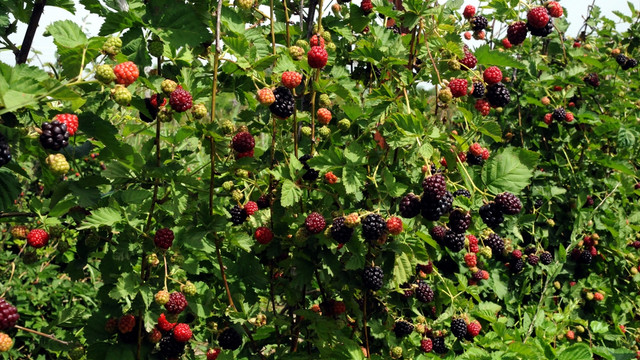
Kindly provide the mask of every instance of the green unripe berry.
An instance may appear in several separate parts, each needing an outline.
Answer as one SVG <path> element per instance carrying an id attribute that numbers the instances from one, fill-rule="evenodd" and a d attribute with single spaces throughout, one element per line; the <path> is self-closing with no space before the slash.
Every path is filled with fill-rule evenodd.
<path id="1" fill-rule="evenodd" d="M 307 126 L 305 126 L 301 128 L 301 133 L 305 136 L 311 136 L 312 132 L 312 128 Z"/>
<path id="2" fill-rule="evenodd" d="M 232 197 L 235 201 L 239 202 L 244 198 L 244 194 L 239 190 L 238 191 L 237 189 L 232 191 Z M 241 170 L 240 168 L 239 170 Z M 236 173 L 237 175 L 237 172 Z"/>
<path id="3" fill-rule="evenodd" d="M 340 119 L 342 120 L 338 121 L 338 128 L 342 131 L 348 131 L 351 125 L 350 120 L 346 119 Z"/>
<path id="4" fill-rule="evenodd" d="M 222 184 L 223 189 L 227 191 L 231 191 L 232 190 L 234 186 L 234 182 L 232 181 L 227 181 Z"/>
<path id="5" fill-rule="evenodd" d="M 95 76 L 96 80 L 97 80 L 104 84 L 109 84 L 115 80 L 116 76 L 114 72 L 112 67 L 109 65 L 100 65 L 96 67 Z"/>

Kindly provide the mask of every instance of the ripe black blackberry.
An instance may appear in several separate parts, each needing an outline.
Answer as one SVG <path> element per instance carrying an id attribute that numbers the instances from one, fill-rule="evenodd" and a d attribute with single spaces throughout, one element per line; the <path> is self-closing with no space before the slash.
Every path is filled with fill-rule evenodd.
<path id="1" fill-rule="evenodd" d="M 490 202 L 480 207 L 479 212 L 482 220 L 489 228 L 494 229 L 498 228 L 504 220 L 504 218 L 499 205 L 494 202 Z"/>
<path id="2" fill-rule="evenodd" d="M 229 327 L 222 331 L 218 337 L 218 342 L 221 348 L 227 350 L 235 350 L 239 348 L 242 344 L 242 336 L 233 328 Z"/>
<path id="3" fill-rule="evenodd" d="M 540 255 L 540 262 L 545 265 L 549 265 L 553 261 L 553 257 L 551 253 L 546 251 Z"/>
<path id="4" fill-rule="evenodd" d="M 424 192 L 424 197 L 429 197 L 432 199 L 436 199 L 441 197 L 445 195 L 446 191 L 446 180 L 442 174 L 438 174 L 427 177 L 423 180 L 422 185 Z"/>
<path id="5" fill-rule="evenodd" d="M 446 232 L 447 234 L 447 229 L 444 227 L 439 225 L 435 225 L 430 231 L 430 233 L 433 239 L 439 243 L 441 243 L 445 238 Z"/>
<path id="6" fill-rule="evenodd" d="M 553 21 L 550 19 L 546 26 L 542 28 L 536 28 L 527 23 L 527 29 L 531 32 L 532 36 L 545 37 L 552 33 L 554 28 L 553 25 Z"/>
<path id="7" fill-rule="evenodd" d="M 170 331 L 168 334 L 162 337 L 159 343 L 160 353 L 164 358 L 175 358 L 180 357 L 184 353 L 186 342 L 180 342 L 176 340 L 173 335 L 173 331 Z"/>
<path id="8" fill-rule="evenodd" d="M 178 314 L 184 311 L 187 307 L 188 303 L 183 293 L 175 291 L 170 294 L 169 300 L 164 306 L 168 313 L 173 314 Z"/>
<path id="9" fill-rule="evenodd" d="M 273 91 L 276 101 L 269 106 L 270 111 L 275 115 L 281 118 L 287 118 L 293 114 L 294 110 L 294 100 L 293 96 L 291 92 L 288 88 L 283 86 L 279 86 Z"/>
<path id="10" fill-rule="evenodd" d="M 229 211 L 231 215 L 231 222 L 235 225 L 240 225 L 244 223 L 248 216 L 245 209 L 237 205 L 234 205 Z"/>
<path id="11" fill-rule="evenodd" d="M 442 336 L 437 336 L 439 337 L 435 337 L 432 339 L 433 347 L 433 351 L 438 354 L 444 354 L 448 352 L 448 350 L 446 346 L 444 337 Z"/>
<path id="12" fill-rule="evenodd" d="M 592 261 L 592 256 L 589 250 L 583 250 L 580 254 L 579 258 L 579 262 L 583 264 L 590 264 Z"/>
<path id="13" fill-rule="evenodd" d="M 404 283 L 400 285 L 400 288 L 404 290 L 403 295 L 404 298 L 409 298 L 413 296 L 414 295 L 414 291 L 410 283 Z"/>
<path id="14" fill-rule="evenodd" d="M 470 152 L 467 152 L 466 156 L 466 160 L 469 165 L 482 165 L 484 162 L 484 158 L 483 160 L 482 155 L 475 155 Z"/>
<path id="15" fill-rule="evenodd" d="M 50 123 L 45 121 L 42 125 L 42 132 L 40 136 L 40 141 L 42 145 L 45 149 L 58 150 L 67 146 L 68 145 L 69 135 L 66 124 L 61 123 L 57 120 L 55 120 Z"/>
<path id="16" fill-rule="evenodd" d="M 416 216 L 420 213 L 421 208 L 420 203 L 420 198 L 414 194 L 411 193 L 404 196 L 401 200 L 399 206 L 399 211 L 401 216 L 405 218 L 412 218 Z"/>
<path id="17" fill-rule="evenodd" d="M 513 194 L 509 192 L 506 192 L 499 194 L 495 197 L 494 201 L 499 207 L 502 213 L 510 215 L 514 215 L 518 214 L 521 210 L 522 206 L 521 202 L 519 198 Z"/>
<path id="18" fill-rule="evenodd" d="M 384 276 L 383 272 L 381 268 L 377 266 L 370 267 L 369 266 L 364 269 L 362 278 L 365 287 L 370 290 L 375 291 L 380 290 L 383 286 L 383 280 Z"/>
<path id="19" fill-rule="evenodd" d="M 537 265 L 539 261 L 539 257 L 537 255 L 533 254 L 529 255 L 528 254 L 527 261 L 528 263 L 533 266 Z"/>
<path id="20" fill-rule="evenodd" d="M 625 63 L 624 65 L 621 65 L 622 70 L 626 70 L 637 67 L 638 63 L 637 60 L 633 59 L 634 58 L 629 58 Z"/>
<path id="21" fill-rule="evenodd" d="M 440 198 L 436 199 L 432 199 L 424 195 L 421 200 L 421 213 L 424 218 L 431 221 L 437 221 L 442 216 L 449 212 L 452 206 L 453 200 L 453 196 L 450 192 L 446 191 L 444 195 Z"/>
<path id="22" fill-rule="evenodd" d="M 534 203 L 534 207 L 537 209 L 541 207 L 544 203 L 542 199 L 536 199 Z"/>
<path id="23" fill-rule="evenodd" d="M 375 241 L 379 239 L 386 230 L 386 221 L 380 215 L 371 213 L 367 215 L 361 222 L 362 226 L 362 234 L 365 239 L 369 241 Z"/>
<path id="24" fill-rule="evenodd" d="M 597 73 L 591 73 L 587 75 L 583 80 L 585 83 L 594 87 L 598 87 L 600 84 L 599 77 Z"/>
<path id="25" fill-rule="evenodd" d="M 414 328 L 413 324 L 407 321 L 403 320 L 399 320 L 395 322 L 395 325 L 393 330 L 396 336 L 396 337 L 400 338 L 408 335 L 412 333 Z"/>
<path id="26" fill-rule="evenodd" d="M 616 56 L 616 61 L 620 66 L 624 66 L 626 63 L 628 59 L 628 57 L 623 54 L 620 54 Z"/>
<path id="27" fill-rule="evenodd" d="M 485 88 L 484 84 L 481 82 L 474 82 L 473 85 L 473 91 L 472 93 L 473 97 L 478 98 L 482 98 L 485 94 L 486 89 Z"/>
<path id="28" fill-rule="evenodd" d="M 11 154 L 9 146 L 5 138 L 0 133 L 0 167 L 4 166 L 5 165 L 11 161 Z"/>
<path id="29" fill-rule="evenodd" d="M 343 244 L 347 242 L 351 239 L 353 233 L 353 229 L 348 227 L 344 223 L 346 218 L 342 217 L 334 218 L 331 228 L 331 234 L 332 238 L 338 242 L 338 243 Z"/>
<path id="30" fill-rule="evenodd" d="M 4 299 L 0 297 L 0 330 L 6 330 L 14 327 L 17 321 L 20 317 L 17 311 L 16 307 L 13 306 Z"/>
<path id="31" fill-rule="evenodd" d="M 505 245 L 504 241 L 499 235 L 495 233 L 491 233 L 484 241 L 485 245 L 491 248 L 494 256 L 500 256 L 504 250 Z"/>
<path id="32" fill-rule="evenodd" d="M 319 171 L 310 167 L 307 163 L 308 160 L 312 158 L 312 156 L 308 154 L 306 154 L 299 158 L 299 160 L 303 165 L 303 169 L 306 170 L 302 177 L 303 180 L 312 182 L 316 180 L 317 179 L 319 175 Z"/>
<path id="33" fill-rule="evenodd" d="M 465 242 L 465 238 L 464 233 L 457 233 L 453 231 L 447 231 L 443 242 L 445 246 L 454 252 L 458 252 L 464 248 Z"/>
<path id="34" fill-rule="evenodd" d="M 261 195 L 257 200 L 256 202 L 260 210 L 269 208 L 271 203 L 271 198 L 270 196 L 265 194 L 266 195 Z"/>
<path id="35" fill-rule="evenodd" d="M 522 21 L 518 21 L 508 26 L 507 33 L 507 38 L 512 45 L 515 46 L 523 43 L 526 38 L 528 30 L 526 24 Z"/>
<path id="36" fill-rule="evenodd" d="M 499 82 L 499 83 L 494 84 L 487 87 L 486 97 L 490 104 L 495 107 L 503 107 L 507 105 L 510 101 L 510 95 L 509 91 L 503 83 Z"/>
<path id="37" fill-rule="evenodd" d="M 470 213 L 463 211 L 459 209 L 456 209 L 449 214 L 449 221 L 448 225 L 451 230 L 456 233 L 462 234 L 470 227 L 472 219 Z"/>
<path id="38" fill-rule="evenodd" d="M 512 273 L 517 273 L 521 272 L 524 268 L 524 262 L 522 258 L 521 258 L 513 261 L 510 265 L 510 269 Z"/>
<path id="39" fill-rule="evenodd" d="M 554 120 L 563 121 L 566 119 L 566 110 L 562 107 L 557 107 L 552 113 L 552 117 Z"/>
<path id="40" fill-rule="evenodd" d="M 484 16 L 480 15 L 472 17 L 470 21 L 472 30 L 477 31 L 481 31 L 485 29 L 488 25 L 488 21 Z"/>
<path id="41" fill-rule="evenodd" d="M 468 190 L 464 189 L 459 189 L 454 192 L 453 195 L 454 198 L 459 196 L 463 196 L 469 198 L 471 198 L 471 194 Z"/>
<path id="42" fill-rule="evenodd" d="M 537 251 L 535 246 L 529 246 L 524 250 L 524 254 L 526 255 L 530 255 L 535 253 Z"/>
<path id="43" fill-rule="evenodd" d="M 463 318 L 456 318 L 458 319 L 453 319 L 451 323 L 451 333 L 459 339 L 463 339 L 467 334 L 467 325 Z"/>
<path id="44" fill-rule="evenodd" d="M 426 303 L 433 301 L 434 297 L 434 293 L 433 291 L 427 283 L 423 281 L 419 281 L 417 289 L 415 290 L 416 298 L 420 301 Z"/>

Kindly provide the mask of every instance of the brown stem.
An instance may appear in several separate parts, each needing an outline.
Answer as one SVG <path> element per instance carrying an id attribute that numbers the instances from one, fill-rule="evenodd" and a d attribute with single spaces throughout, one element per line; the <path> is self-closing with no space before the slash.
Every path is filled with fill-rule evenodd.
<path id="1" fill-rule="evenodd" d="M 211 103 L 211 123 L 215 123 L 216 101 L 218 77 L 219 56 L 222 51 L 220 41 L 220 27 L 221 19 L 222 1 L 219 1 L 216 12 L 216 27 L 214 60 L 213 71 L 212 98 Z M 215 141 L 213 137 L 209 137 L 211 149 L 210 152 L 211 170 L 209 188 L 209 214 L 213 215 L 214 182 L 215 174 Z"/>
<path id="2" fill-rule="evenodd" d="M 229 306 L 233 308 L 237 312 L 237 308 L 235 307 L 227 279 L 223 262 L 222 255 L 221 257 L 220 244 L 221 240 L 220 239 L 216 239 L 215 241 L 217 258 L 220 269 L 221 275 L 225 288 L 226 293 L 228 298 L 228 302 Z"/>
<path id="3" fill-rule="evenodd" d="M 58 339 L 53 335 L 44 333 L 34 330 L 17 325 L 13 326 L 17 329 L 21 330 L 41 336 L 65 345 L 70 345 L 70 343 L 69 342 Z"/>
<path id="4" fill-rule="evenodd" d="M 38 0 L 34 3 L 31 16 L 29 21 L 28 26 L 20 51 L 16 55 L 16 64 L 25 64 L 27 60 L 32 44 L 39 21 L 44 10 L 46 4 L 46 0 Z"/>
<path id="5" fill-rule="evenodd" d="M 365 345 L 367 353 L 365 357 L 370 358 L 370 354 L 368 337 L 367 324 L 367 315 L 366 311 L 367 299 L 367 292 L 366 290 L 364 295 L 363 310 L 363 328 L 365 339 Z"/>
<path id="6" fill-rule="evenodd" d="M 289 21 L 290 21 L 289 17 L 287 4 L 287 0 L 283 0 L 284 13 L 285 19 L 286 39 L 287 48 L 288 47 L 290 47 L 290 36 Z"/>
<path id="7" fill-rule="evenodd" d="M 315 133 L 315 102 L 316 92 L 314 84 L 315 83 L 319 80 L 320 73 L 320 69 L 316 69 L 316 71 L 314 75 L 314 83 L 311 84 L 312 89 L 311 98 L 311 117 L 312 115 L 311 124 L 312 131 L 311 140 L 311 149 L 310 153 L 313 157 L 314 147 L 316 142 Z"/>
<path id="8" fill-rule="evenodd" d="M 275 57 L 276 53 L 275 31 L 274 29 L 274 4 L 273 0 L 270 0 L 270 30 L 272 41 L 272 46 L 273 54 Z"/>
<path id="9" fill-rule="evenodd" d="M 5 213 L 0 213 L 0 218 L 15 217 L 36 217 L 39 215 L 35 213 L 17 212 L 7 212 Z"/>

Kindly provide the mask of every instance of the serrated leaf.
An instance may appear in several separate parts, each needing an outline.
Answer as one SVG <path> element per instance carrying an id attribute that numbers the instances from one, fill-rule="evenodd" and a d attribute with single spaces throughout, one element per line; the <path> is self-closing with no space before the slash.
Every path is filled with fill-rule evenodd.
<path id="1" fill-rule="evenodd" d="M 88 44 L 88 39 L 80 27 L 74 22 L 70 20 L 59 20 L 48 26 L 44 35 L 49 35 L 53 36 L 55 44 L 59 47 L 68 48 L 83 47 Z"/>
<path id="2" fill-rule="evenodd" d="M 592 359 L 592 354 L 590 349 L 588 345 L 584 344 L 575 344 L 563 350 L 558 353 L 558 360 L 588 360 Z"/>
<path id="3" fill-rule="evenodd" d="M 15 199 L 17 199 L 21 191 L 21 187 L 15 175 L 8 171 L 0 168 L 0 211 L 4 211 L 8 209 L 12 206 Z"/>
<path id="4" fill-rule="evenodd" d="M 117 211 L 113 209 L 109 208 L 100 208 L 92 211 L 91 215 L 87 216 L 78 229 L 98 228 L 101 226 L 112 226 L 122 220 L 121 214 Z"/>
<path id="5" fill-rule="evenodd" d="M 281 191 L 281 205 L 286 208 L 291 206 L 298 202 L 302 194 L 302 190 L 296 186 L 297 185 L 287 178 L 283 183 Z"/>
<path id="6" fill-rule="evenodd" d="M 411 260 L 406 252 L 396 253 L 394 265 L 393 275 L 393 279 L 392 283 L 394 287 L 398 287 L 402 284 L 408 281 L 408 280 L 413 274 L 414 270 L 411 264 Z"/>
<path id="7" fill-rule="evenodd" d="M 510 55 L 506 52 L 500 52 L 496 50 L 491 50 L 488 45 L 484 45 L 475 50 L 474 54 L 477 59 L 479 64 L 486 65 L 486 66 L 493 65 L 503 68 L 506 67 L 510 67 L 520 69 L 526 69 L 525 65 L 521 62 L 516 60 Z"/>
<path id="8" fill-rule="evenodd" d="M 496 194 L 508 191 L 518 195 L 529 183 L 529 181 L 533 174 L 533 170 L 537 159 L 537 154 L 527 150 L 510 147 L 500 152 L 496 155 L 489 159 L 482 169 L 482 180 L 489 192 Z"/>

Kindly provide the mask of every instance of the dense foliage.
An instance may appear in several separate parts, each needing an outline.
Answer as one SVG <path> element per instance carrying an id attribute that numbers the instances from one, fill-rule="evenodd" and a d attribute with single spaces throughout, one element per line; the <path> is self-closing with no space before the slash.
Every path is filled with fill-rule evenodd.
<path id="1" fill-rule="evenodd" d="M 0 42 L 15 52 L 17 65 L 0 64 L 0 299 L 0 356 L 5 359 L 206 359 L 432 359 L 634 359 L 640 342 L 639 291 L 640 207 L 638 177 L 640 93 L 637 63 L 640 13 L 629 3 L 631 17 L 617 11 L 618 23 L 601 16 L 598 7 L 591 6 L 577 37 L 569 38 L 563 4 L 497 0 L 465 8 L 461 0 L 340 3 L 237 0 L 235 4 L 201 0 L 79 1 L 91 12 L 105 19 L 98 37 L 88 37 L 73 21 L 57 21 L 43 30 L 58 46 L 58 64 L 44 69 L 26 64 L 30 41 L 19 47 L 10 42 L 17 21 L 35 26 L 44 7 L 55 6 L 76 12 L 72 1 L 0 2 Z"/>

